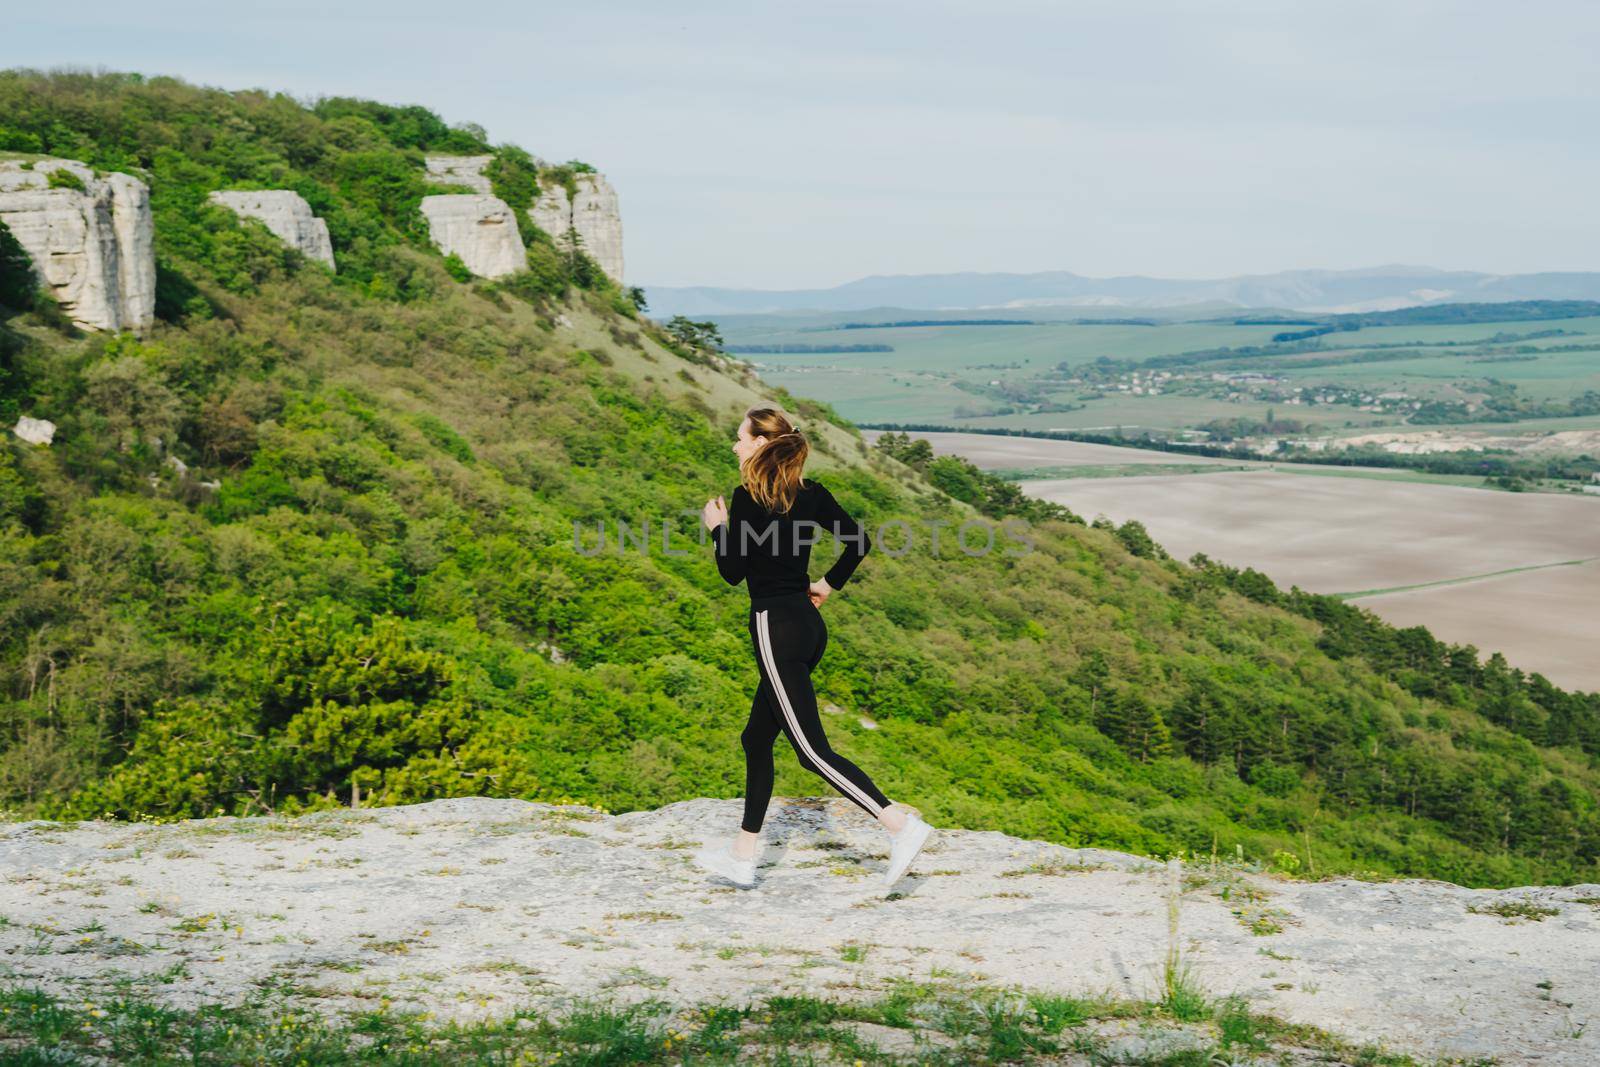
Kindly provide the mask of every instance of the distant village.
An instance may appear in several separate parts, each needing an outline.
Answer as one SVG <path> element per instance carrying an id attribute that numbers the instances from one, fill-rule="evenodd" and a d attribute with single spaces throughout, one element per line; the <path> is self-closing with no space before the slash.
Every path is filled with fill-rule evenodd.
<path id="1" fill-rule="evenodd" d="M 1232 401 L 1267 401 L 1291 405 L 1342 404 L 1366 412 L 1402 415 L 1423 406 L 1423 400 L 1400 390 L 1372 393 L 1359 389 L 1328 385 L 1310 387 L 1289 384 L 1284 377 L 1252 372 L 1236 373 L 1215 372 L 1188 374 L 1165 371 L 1130 371 L 1114 375 L 1073 377 L 1066 380 L 1068 384 L 1082 384 L 1107 392 L 1124 392 L 1134 395 L 1156 396 L 1165 393 L 1181 393 L 1185 395 L 1208 395 Z"/>

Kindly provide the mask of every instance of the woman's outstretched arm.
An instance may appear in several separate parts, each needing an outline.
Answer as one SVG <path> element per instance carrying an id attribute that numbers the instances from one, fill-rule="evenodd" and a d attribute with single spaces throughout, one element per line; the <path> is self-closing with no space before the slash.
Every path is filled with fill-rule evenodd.
<path id="1" fill-rule="evenodd" d="M 870 551 L 871 543 L 865 527 L 848 514 L 825 487 L 815 482 L 819 495 L 817 522 L 831 531 L 844 547 L 844 551 L 823 577 L 829 587 L 837 591 L 847 582 L 857 567 Z"/>

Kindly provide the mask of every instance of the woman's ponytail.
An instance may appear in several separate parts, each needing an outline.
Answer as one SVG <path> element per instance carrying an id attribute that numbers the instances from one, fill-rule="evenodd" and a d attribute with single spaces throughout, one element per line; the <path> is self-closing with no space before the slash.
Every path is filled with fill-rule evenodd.
<path id="1" fill-rule="evenodd" d="M 746 413 L 752 436 L 765 437 L 767 443 L 741 464 L 741 480 L 744 487 L 758 504 L 769 512 L 777 514 L 786 513 L 792 508 L 801 483 L 804 464 L 809 454 L 809 444 L 804 434 L 796 428 L 781 410 L 757 406 Z"/>

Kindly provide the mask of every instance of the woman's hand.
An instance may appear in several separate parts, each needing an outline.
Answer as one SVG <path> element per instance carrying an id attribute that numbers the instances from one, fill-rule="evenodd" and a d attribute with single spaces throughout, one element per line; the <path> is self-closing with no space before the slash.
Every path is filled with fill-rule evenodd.
<path id="1" fill-rule="evenodd" d="M 820 579 L 815 582 L 811 583 L 808 589 L 808 595 L 814 607 L 819 607 L 834 590 L 828 584 L 825 579 Z"/>
<path id="2" fill-rule="evenodd" d="M 724 498 L 720 495 L 708 500 L 704 506 L 702 514 L 704 524 L 708 530 L 713 530 L 728 521 L 728 511 Z"/>

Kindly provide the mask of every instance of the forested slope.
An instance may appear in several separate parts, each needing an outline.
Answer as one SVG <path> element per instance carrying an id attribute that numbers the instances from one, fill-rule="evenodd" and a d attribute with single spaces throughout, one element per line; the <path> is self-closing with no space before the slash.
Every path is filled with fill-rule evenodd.
<path id="1" fill-rule="evenodd" d="M 148 338 L 75 335 L 44 300 L 3 312 L 0 420 L 24 414 L 57 422 L 55 444 L 0 446 L 0 807 L 27 814 L 150 816 L 254 812 L 473 794 L 583 800 L 618 810 L 743 789 L 738 739 L 756 677 L 744 626 L 745 592 L 721 583 L 685 512 L 737 482 L 729 441 L 746 404 L 775 395 L 735 365 L 666 335 L 589 264 L 530 232 L 529 271 L 495 283 L 460 279 L 427 243 L 417 217 L 425 150 L 496 152 L 496 188 L 525 202 L 535 176 L 529 155 L 414 108 L 202 90 L 166 78 L 0 74 L 0 149 L 64 156 L 146 177 L 155 203 L 160 323 Z M 1298 870 L 1425 874 L 1485 885 L 1595 878 L 1600 841 L 1597 703 L 1379 622 L 1270 589 L 1258 576 L 1166 559 L 1135 524 L 1117 530 L 1051 517 L 957 462 L 907 463 L 870 449 L 824 407 L 780 395 L 820 445 L 814 473 L 871 524 L 902 519 L 924 533 L 905 555 L 877 550 L 827 608 L 832 641 L 817 678 L 836 743 L 936 822 L 1148 852 L 1232 850 Z M 328 219 L 340 271 L 335 276 L 204 200 L 210 188 L 293 187 Z M 1035 551 L 1019 555 L 929 551 L 925 524 L 975 517 L 1030 514 Z M 577 552 L 574 529 L 676 518 L 678 553 L 626 551 Z M 779 792 L 816 793 L 820 784 L 781 759 Z"/>

